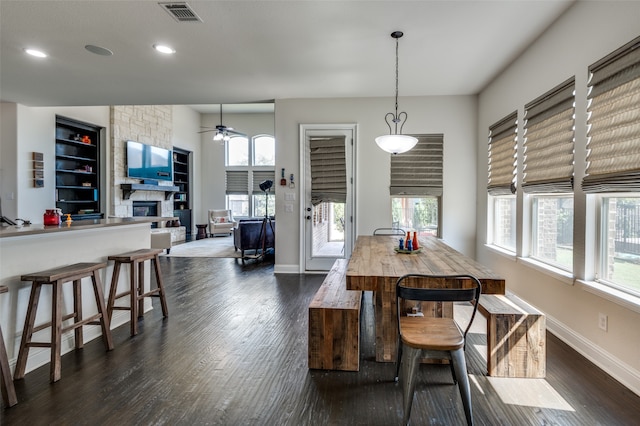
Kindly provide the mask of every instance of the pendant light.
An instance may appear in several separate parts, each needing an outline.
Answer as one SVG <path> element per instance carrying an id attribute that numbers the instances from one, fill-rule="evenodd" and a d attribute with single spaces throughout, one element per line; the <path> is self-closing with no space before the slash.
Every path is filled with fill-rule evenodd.
<path id="1" fill-rule="evenodd" d="M 399 31 L 394 31 L 390 36 L 396 40 L 396 66 L 395 70 L 396 76 L 395 85 L 395 115 L 392 111 L 385 115 L 385 121 L 389 128 L 390 134 L 376 137 L 375 141 L 380 148 L 390 153 L 395 154 L 406 152 L 413 148 L 418 142 L 417 138 L 407 135 L 402 135 L 402 128 L 408 117 L 407 112 L 402 112 L 398 113 L 398 51 L 399 38 L 403 37 L 403 32 Z M 400 131 L 398 134 L 398 125 L 400 122 Z M 393 122 L 393 130 L 391 124 Z"/>

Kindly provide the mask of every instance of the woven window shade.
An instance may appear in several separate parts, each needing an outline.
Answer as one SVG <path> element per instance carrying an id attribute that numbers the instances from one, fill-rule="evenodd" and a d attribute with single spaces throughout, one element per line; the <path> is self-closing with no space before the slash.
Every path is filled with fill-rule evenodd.
<path id="1" fill-rule="evenodd" d="M 248 194 L 249 185 L 248 184 L 248 171 L 234 171 L 226 170 L 226 194 Z"/>
<path id="2" fill-rule="evenodd" d="M 588 193 L 607 192 L 640 192 L 640 36 L 635 40 L 589 67 L 591 78 L 589 84 L 588 107 L 588 122 L 587 162 L 586 175 L 582 183 L 583 190 Z"/>
<path id="3" fill-rule="evenodd" d="M 254 170 L 252 178 L 253 188 L 253 194 L 263 194 L 263 192 L 258 185 L 266 180 L 270 180 L 274 181 L 275 186 L 275 170 Z M 276 188 L 272 188 L 273 191 Z"/>
<path id="4" fill-rule="evenodd" d="M 488 177 L 488 193 L 493 196 L 502 195 L 509 195 L 515 193 L 516 166 L 517 156 L 517 111 L 513 113 L 489 127 Z"/>
<path id="5" fill-rule="evenodd" d="M 312 204 L 316 205 L 322 202 L 346 203 L 347 187 L 345 141 L 344 136 L 328 139 L 311 139 L 310 144 L 311 195 Z"/>
<path id="6" fill-rule="evenodd" d="M 391 156 L 390 195 L 423 196 L 442 196 L 443 135 L 438 133 L 433 135 L 411 135 L 418 139 L 416 146 L 409 151 Z"/>
<path id="7" fill-rule="evenodd" d="M 522 188 L 525 193 L 573 193 L 575 122 L 575 78 L 572 77 L 535 100 L 525 105 L 524 134 L 524 170 Z"/>

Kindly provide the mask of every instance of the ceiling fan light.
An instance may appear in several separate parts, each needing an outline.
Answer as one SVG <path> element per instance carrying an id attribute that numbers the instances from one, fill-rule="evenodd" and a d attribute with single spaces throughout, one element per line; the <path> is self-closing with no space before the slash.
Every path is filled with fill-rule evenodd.
<path id="1" fill-rule="evenodd" d="M 218 132 L 214 135 L 213 140 L 215 141 L 219 141 L 223 140 L 224 135 L 220 132 Z"/>
<path id="2" fill-rule="evenodd" d="M 405 152 L 410 150 L 417 144 L 418 140 L 417 138 L 408 135 L 396 134 L 390 134 L 377 137 L 375 139 L 376 144 L 383 150 L 393 154 L 397 154 Z"/>

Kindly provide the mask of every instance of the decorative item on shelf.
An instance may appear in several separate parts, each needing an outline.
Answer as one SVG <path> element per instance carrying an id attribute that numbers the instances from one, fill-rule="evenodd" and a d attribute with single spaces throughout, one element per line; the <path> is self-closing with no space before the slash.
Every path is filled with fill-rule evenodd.
<path id="1" fill-rule="evenodd" d="M 91 140 L 89 136 L 88 135 L 84 135 L 81 140 L 83 143 L 87 144 L 91 144 Z"/>
<path id="2" fill-rule="evenodd" d="M 70 134 L 69 139 L 76 141 L 81 141 L 81 137 L 80 134 L 72 134 L 74 133 Z"/>
<path id="3" fill-rule="evenodd" d="M 73 221 L 71 217 L 71 214 L 66 214 L 66 223 L 69 224 Z"/>
<path id="4" fill-rule="evenodd" d="M 389 128 L 389 134 L 380 136 L 375 138 L 376 144 L 383 150 L 393 154 L 403 153 L 413 148 L 418 142 L 417 138 L 407 135 L 402 135 L 402 128 L 408 117 L 407 112 L 398 112 L 398 40 L 403 36 L 403 32 L 399 31 L 394 31 L 390 36 L 396 40 L 395 87 L 395 115 L 392 111 L 385 115 L 385 121 Z M 398 123 L 400 123 L 400 130 L 398 133 Z M 388 121 L 391 116 L 391 122 Z M 393 122 L 393 130 L 391 124 Z"/>
<path id="5" fill-rule="evenodd" d="M 84 187 L 90 187 L 92 186 L 91 182 L 82 182 L 82 184 L 80 184 Z"/>

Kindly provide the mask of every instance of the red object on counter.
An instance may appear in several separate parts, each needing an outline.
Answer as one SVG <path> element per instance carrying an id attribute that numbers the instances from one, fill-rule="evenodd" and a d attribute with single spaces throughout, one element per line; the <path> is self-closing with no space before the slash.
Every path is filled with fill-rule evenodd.
<path id="1" fill-rule="evenodd" d="M 413 250 L 415 250 L 419 249 L 417 234 L 418 233 L 414 231 L 413 236 Z"/>
<path id="2" fill-rule="evenodd" d="M 57 210 L 55 209 L 47 209 L 45 212 L 43 217 L 44 225 L 59 225 L 60 223 L 60 216 Z"/>

